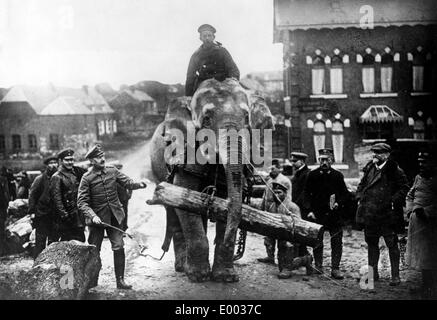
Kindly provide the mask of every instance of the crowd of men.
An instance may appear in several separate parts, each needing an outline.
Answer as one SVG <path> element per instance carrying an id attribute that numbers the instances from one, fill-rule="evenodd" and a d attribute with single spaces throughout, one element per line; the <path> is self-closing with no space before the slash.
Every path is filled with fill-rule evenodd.
<path id="1" fill-rule="evenodd" d="M 437 174 L 435 158 L 427 152 L 421 152 L 418 157 L 420 171 L 411 187 L 404 172 L 390 156 L 392 150 L 388 144 L 378 143 L 371 147 L 372 159 L 363 169 L 364 174 L 359 183 L 355 197 L 358 207 L 355 213 L 354 223 L 359 230 L 363 230 L 368 249 L 368 264 L 373 272 L 369 274 L 375 282 L 379 280 L 378 263 L 380 254 L 379 241 L 382 236 L 389 251 L 391 273 L 390 286 L 398 286 L 401 282 L 399 271 L 400 259 L 400 252 L 398 235 L 405 232 L 404 206 L 408 215 L 409 221 L 407 252 L 407 262 L 411 267 L 422 270 L 422 286 L 421 291 L 424 298 L 437 298 L 437 201 L 435 196 L 437 192 Z M 343 174 L 332 167 L 334 158 L 332 149 L 320 149 L 318 158 L 319 166 L 311 171 L 306 164 L 307 155 L 301 152 L 292 152 L 290 161 L 295 170 L 290 180 L 282 174 L 279 161 L 274 160 L 270 173 L 270 179 L 263 197 L 262 209 L 270 212 L 297 215 L 306 220 L 323 225 L 323 231 L 317 245 L 312 250 L 313 258 L 305 246 L 267 237 L 264 241 L 268 256 L 257 260 L 266 263 L 275 263 L 275 244 L 278 248 L 277 257 L 279 270 L 278 278 L 283 279 L 290 278 L 294 269 L 305 266 L 308 275 L 324 273 L 323 264 L 323 238 L 325 230 L 329 232 L 331 244 L 331 277 L 339 281 L 345 277 L 340 269 L 342 254 L 343 226 L 354 207 L 351 203 L 351 195 L 346 186 Z"/>
<path id="2" fill-rule="evenodd" d="M 133 190 L 148 187 L 145 181 L 135 182 L 120 171 L 121 165 L 114 166 L 106 165 L 105 154 L 100 145 L 95 145 L 85 156 L 90 162 L 91 166 L 88 170 L 75 165 L 74 150 L 70 148 L 62 150 L 55 156 L 50 156 L 43 161 L 45 168 L 44 172 L 35 178 L 28 193 L 29 203 L 28 212 L 31 216 L 35 230 L 35 245 L 33 255 L 35 259 L 42 252 L 47 245 L 54 242 L 75 240 L 95 245 L 100 251 L 105 231 L 110 241 L 114 255 L 114 266 L 117 288 L 122 289 L 131 289 L 124 280 L 125 260 L 123 233 L 127 228 L 127 203 Z M 1 251 L 6 247 L 5 230 L 4 226 L 9 202 L 12 198 L 9 192 L 8 179 L 0 175 L 0 233 L 0 247 Z M 97 286 L 98 276 L 93 282 L 91 287 Z M 88 225 L 88 238 L 85 237 L 85 229 Z"/>

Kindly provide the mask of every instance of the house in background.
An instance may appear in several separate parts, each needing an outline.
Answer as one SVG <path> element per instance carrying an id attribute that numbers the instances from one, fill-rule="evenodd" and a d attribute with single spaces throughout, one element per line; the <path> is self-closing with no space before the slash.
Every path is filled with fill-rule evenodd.
<path id="1" fill-rule="evenodd" d="M 162 119 L 158 115 L 158 109 L 155 100 L 146 93 L 142 91 L 132 88 L 125 88 L 114 97 L 108 101 L 109 105 L 112 107 L 116 114 L 119 131 L 124 133 L 147 132 L 153 123 L 155 118 Z"/>
<path id="2" fill-rule="evenodd" d="M 3 98 L 0 104 L 0 156 L 3 160 L 12 159 L 37 159 L 48 154 L 53 154 L 66 147 L 74 148 L 79 158 L 85 154 L 89 147 L 99 140 L 104 141 L 111 138 L 117 131 L 117 124 L 114 117 L 114 112 L 104 99 L 94 88 L 86 86 L 79 89 L 56 87 L 52 85 L 38 87 L 28 86 L 15 86 L 10 89 Z"/>
<path id="3" fill-rule="evenodd" d="M 437 110 L 435 106 L 436 78 L 437 16 L 437 2 L 430 0 L 411 1 L 407 0 L 366 1 L 350 0 L 274 0 L 274 42 L 283 44 L 285 117 L 290 119 L 291 127 L 290 147 L 294 150 L 301 150 L 309 154 L 309 162 L 315 164 L 319 148 L 333 147 L 337 167 L 348 176 L 357 176 L 359 167 L 365 160 L 366 146 L 377 141 L 398 142 L 409 140 L 420 142 L 436 139 Z"/>

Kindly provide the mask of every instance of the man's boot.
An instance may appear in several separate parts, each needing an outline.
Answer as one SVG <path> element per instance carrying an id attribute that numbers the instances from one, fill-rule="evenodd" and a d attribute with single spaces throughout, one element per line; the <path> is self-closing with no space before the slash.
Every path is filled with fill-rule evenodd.
<path id="1" fill-rule="evenodd" d="M 292 276 L 293 264 L 293 260 L 295 256 L 295 246 L 290 243 L 284 241 L 280 241 L 278 244 L 278 263 L 279 271 L 278 278 L 281 279 L 287 279 L 291 277 Z"/>
<path id="2" fill-rule="evenodd" d="M 132 289 L 132 286 L 126 284 L 124 280 L 125 264 L 125 254 L 124 249 L 122 249 L 114 251 L 114 267 L 116 278 L 116 284 L 118 289 Z"/>
<path id="3" fill-rule="evenodd" d="M 320 244 L 314 248 L 313 251 L 314 261 L 315 265 L 313 269 L 313 273 L 316 274 L 323 274 L 323 243 L 321 246 Z"/>
<path id="4" fill-rule="evenodd" d="M 275 242 L 276 240 L 266 237 L 264 240 L 265 248 L 266 246 L 267 257 L 263 258 L 258 258 L 257 260 L 260 262 L 264 263 L 275 264 L 274 254 L 275 248 Z"/>
<path id="5" fill-rule="evenodd" d="M 389 255 L 391 267 L 391 280 L 389 284 L 391 286 L 396 286 L 400 284 L 401 282 L 399 274 L 400 255 L 400 251 L 397 245 L 396 246 L 389 248 Z"/>

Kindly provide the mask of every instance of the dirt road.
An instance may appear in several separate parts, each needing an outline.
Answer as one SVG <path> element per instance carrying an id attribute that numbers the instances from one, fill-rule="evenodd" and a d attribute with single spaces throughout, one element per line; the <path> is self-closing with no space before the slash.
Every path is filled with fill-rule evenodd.
<path id="1" fill-rule="evenodd" d="M 265 256 L 263 237 L 256 234 L 248 234 L 245 256 L 235 264 L 241 280 L 237 283 L 227 284 L 210 282 L 200 283 L 190 283 L 185 275 L 174 271 L 174 260 L 172 247 L 161 261 L 156 261 L 151 258 L 138 256 L 138 244 L 125 237 L 127 258 L 126 281 L 134 286 L 134 290 L 124 291 L 116 289 L 113 271 L 113 259 L 109 241 L 105 239 L 102 248 L 102 268 L 98 287 L 91 290 L 88 299 L 221 299 L 225 300 L 240 299 L 356 299 L 360 300 L 373 299 L 418 299 L 410 293 L 409 288 L 418 279 L 416 273 L 405 270 L 401 271 L 402 284 L 397 287 L 389 287 L 389 263 L 387 250 L 382 251 L 380 265 L 382 281 L 376 283 L 373 291 L 360 289 L 358 270 L 367 263 L 367 252 L 362 232 L 354 232 L 350 236 L 345 236 L 342 263 L 342 268 L 346 275 L 345 280 L 337 281 L 330 278 L 330 250 L 329 237 L 325 235 L 325 255 L 324 260 L 326 275 L 305 276 L 305 269 L 296 271 L 291 279 L 281 280 L 277 278 L 277 266 L 259 263 L 256 259 Z M 155 256 L 161 256 L 161 243 L 164 237 L 165 225 L 165 210 L 159 206 L 148 206 L 145 201 L 151 198 L 155 185 L 150 185 L 147 189 L 135 191 L 129 205 L 129 231 L 141 243 L 147 244 Z M 121 161 L 124 165 L 123 171 L 133 178 L 151 178 L 148 142 L 139 146 Z M 0 268 L 0 273 L 17 268 L 27 268 L 31 266 L 31 259 L 22 257 L 14 259 L 3 259 Z M 213 240 L 215 233 L 214 224 L 210 223 L 208 231 L 210 242 L 210 258 L 211 264 L 213 259 Z"/>

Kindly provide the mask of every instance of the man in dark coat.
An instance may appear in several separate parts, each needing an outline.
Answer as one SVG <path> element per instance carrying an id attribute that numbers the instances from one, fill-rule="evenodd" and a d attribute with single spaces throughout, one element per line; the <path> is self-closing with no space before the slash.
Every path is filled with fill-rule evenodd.
<path id="1" fill-rule="evenodd" d="M 344 181 L 343 174 L 331 167 L 334 160 L 332 149 L 321 149 L 319 152 L 319 159 L 320 167 L 311 171 L 308 175 L 304 190 L 304 211 L 308 212 L 307 219 L 322 225 L 330 233 L 332 254 L 331 261 L 331 274 L 334 279 L 343 279 L 344 277 L 339 268 L 342 254 L 342 239 L 343 235 L 342 226 L 342 210 L 348 195 L 348 191 Z M 315 273 L 323 273 L 323 231 L 319 240 L 319 244 L 313 249 L 315 264 Z"/>
<path id="2" fill-rule="evenodd" d="M 96 246 L 100 252 L 105 230 L 111 243 L 112 248 L 114 255 L 114 268 L 116 279 L 116 284 L 118 289 L 130 289 L 133 287 L 126 284 L 124 280 L 125 262 L 125 255 L 123 237 L 123 233 L 111 227 L 123 229 L 123 222 L 125 218 L 125 214 L 117 193 L 117 183 L 120 183 L 124 188 L 132 190 L 148 187 L 145 181 L 135 182 L 112 166 L 105 166 L 105 158 L 104 153 L 100 145 L 96 145 L 87 153 L 86 158 L 90 160 L 92 167 L 83 177 L 80 184 L 78 198 L 78 205 L 81 213 L 86 216 L 89 227 L 89 232 L 88 243 Z M 92 287 L 97 286 L 98 279 L 93 279 Z"/>
<path id="3" fill-rule="evenodd" d="M 292 152 L 290 160 L 294 169 L 294 173 L 291 179 L 292 189 L 292 201 L 298 205 L 301 210 L 301 217 L 306 220 L 306 214 L 303 210 L 304 198 L 304 190 L 307 177 L 310 171 L 311 171 L 306 164 L 306 160 L 308 155 L 302 152 Z M 299 245 L 299 256 L 304 256 L 308 254 L 308 251 L 305 245 Z"/>
<path id="4" fill-rule="evenodd" d="M 373 267 L 373 275 L 376 282 L 379 278 L 378 272 L 379 250 L 379 240 L 382 236 L 389 250 L 389 254 L 391 267 L 391 278 L 390 285 L 395 286 L 400 284 L 399 270 L 400 256 L 397 233 L 403 232 L 404 228 L 403 207 L 405 203 L 405 198 L 409 189 L 407 177 L 397 163 L 390 159 L 391 147 L 387 144 L 383 143 L 379 143 L 372 146 L 373 158 L 363 169 L 364 175 L 357 188 L 357 193 L 358 207 L 356 217 L 357 226 L 364 227 L 365 240 L 368 245 L 368 264 Z"/>
<path id="5" fill-rule="evenodd" d="M 61 241 L 66 241 L 75 240 L 85 242 L 85 237 L 84 233 L 85 223 L 83 214 L 80 213 L 77 206 L 77 197 L 79 184 L 82 177 L 87 170 L 74 166 L 74 150 L 68 148 L 58 152 L 58 158 L 60 162 L 59 170 L 50 178 L 50 195 L 55 208 L 56 222 L 56 226 L 58 230 Z"/>
<path id="6" fill-rule="evenodd" d="M 58 169 L 58 161 L 57 157 L 49 157 L 44 160 L 44 165 L 46 165 L 46 170 L 41 175 L 37 176 L 31 186 L 29 194 L 29 207 L 28 212 L 33 218 L 33 224 L 35 228 L 36 235 L 34 253 L 34 260 L 43 251 L 47 244 L 57 241 L 55 229 L 54 218 L 55 216 L 53 203 L 51 200 L 49 187 L 50 185 L 50 180 L 52 176 Z"/>
<path id="7" fill-rule="evenodd" d="M 11 198 L 9 193 L 8 180 L 3 174 L 6 174 L 6 169 L 0 176 L 0 257 L 6 253 L 6 243 L 5 224 L 7 216 L 7 209 Z"/>
<path id="8" fill-rule="evenodd" d="M 214 42 L 216 29 L 207 23 L 199 27 L 198 31 L 200 35 L 200 39 L 203 43 L 199 49 L 193 54 L 190 60 L 187 72 L 185 87 L 185 96 L 192 96 L 202 81 L 213 78 L 219 81 L 223 81 L 227 78 L 234 78 L 239 81 L 240 74 L 239 70 L 228 51 L 218 42 Z"/>

